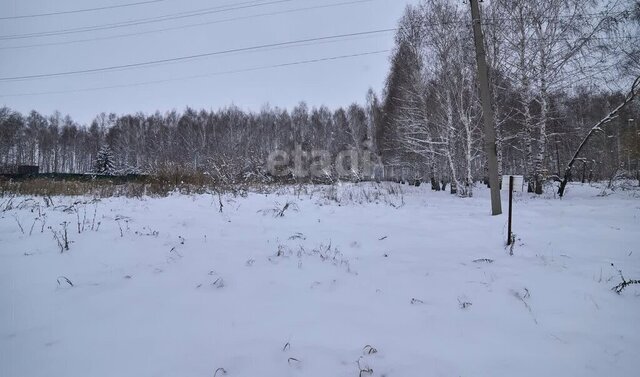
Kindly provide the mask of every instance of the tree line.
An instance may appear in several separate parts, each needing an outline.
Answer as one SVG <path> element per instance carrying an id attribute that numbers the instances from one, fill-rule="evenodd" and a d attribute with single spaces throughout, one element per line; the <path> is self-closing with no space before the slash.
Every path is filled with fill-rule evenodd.
<path id="1" fill-rule="evenodd" d="M 103 172 L 106 165 L 112 166 L 111 171 L 118 174 L 137 173 L 159 173 L 176 171 L 205 173 L 228 179 L 236 179 L 257 174 L 266 174 L 266 162 L 269 154 L 276 150 L 291 152 L 297 149 L 305 151 L 322 150 L 334 155 L 343 150 L 370 151 L 374 145 L 373 114 L 379 106 L 376 96 L 370 91 L 370 102 L 366 107 L 354 103 L 348 107 L 331 110 L 325 106 L 310 108 L 303 101 L 291 110 L 265 106 L 258 112 L 244 111 L 234 106 L 214 111 L 187 109 L 183 112 L 171 111 L 149 115 L 141 113 L 120 115 L 101 113 L 88 126 L 77 124 L 71 117 L 55 113 L 47 117 L 33 110 L 26 116 L 6 107 L 0 108 L 0 165 L 38 165 L 41 172 L 85 173 L 90 172 Z M 103 168 L 97 169 L 96 164 L 102 149 L 102 154 L 99 163 Z M 114 160 L 105 163 L 105 156 Z M 110 151 L 103 150 L 106 145 Z"/>
<path id="2" fill-rule="evenodd" d="M 559 178 L 568 160 L 590 128 L 626 97 L 624 85 L 612 89 L 609 84 L 630 82 L 640 74 L 640 1 L 551 0 L 541 1 L 493 0 L 484 3 L 482 15 L 493 101 L 499 174 L 524 174 L 531 190 L 541 194 L 546 181 Z M 407 8 L 400 22 L 383 100 L 383 120 L 378 139 L 383 160 L 399 164 L 413 163 L 429 167 L 429 173 L 435 185 L 438 177 L 446 176 L 457 186 L 459 195 L 472 195 L 473 183 L 486 175 L 480 104 L 478 96 L 473 38 L 468 4 L 446 0 L 428 0 Z M 585 174 L 594 179 L 602 179 L 621 172 L 631 173 L 639 170 L 638 105 L 637 100 L 626 106 L 618 115 L 581 154 Z"/>
<path id="3" fill-rule="evenodd" d="M 430 180 L 435 190 L 446 184 L 460 196 L 473 196 L 473 184 L 486 178 L 486 162 L 476 77 L 475 54 L 468 4 L 447 0 L 431 0 L 408 6 L 398 26 L 386 84 L 380 98 L 370 89 L 363 104 L 353 104 L 344 108 L 310 107 L 303 101 L 290 110 L 266 105 L 257 113 L 233 107 L 207 111 L 191 109 L 150 114 L 99 114 L 89 125 L 82 125 L 61 114 L 44 115 L 34 111 L 23 115 L 6 107 L 0 108 L 0 165 L 38 165 L 41 172 L 96 173 L 96 162 L 118 174 L 180 171 L 207 174 L 233 181 L 265 176 L 268 156 L 275 150 L 323 150 L 333 155 L 345 150 L 354 150 L 357 156 L 372 155 L 384 170 L 374 178 L 399 180 L 414 179 Z M 482 5 L 483 26 L 488 54 L 500 174 L 524 174 L 531 190 L 542 194 L 545 182 L 560 179 L 567 163 L 589 130 L 626 96 L 624 84 L 611 88 L 609 83 L 624 83 L 640 73 L 640 1 L 548 0 L 540 3 L 518 0 L 493 0 Z M 581 150 L 578 166 L 572 170 L 575 178 L 583 180 L 610 179 L 618 174 L 637 175 L 640 170 L 640 104 L 633 100 Z"/>

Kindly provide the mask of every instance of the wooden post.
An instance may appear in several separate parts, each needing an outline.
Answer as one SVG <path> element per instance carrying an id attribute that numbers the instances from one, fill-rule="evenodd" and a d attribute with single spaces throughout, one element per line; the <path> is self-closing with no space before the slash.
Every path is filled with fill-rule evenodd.
<path id="1" fill-rule="evenodd" d="M 509 197 L 508 218 L 508 234 L 507 245 L 511 245 L 512 241 L 513 243 L 512 236 L 512 202 L 513 198 L 514 180 L 514 176 L 510 176 L 509 179 Z"/>
<path id="2" fill-rule="evenodd" d="M 488 70 L 484 47 L 484 40 L 481 25 L 481 17 L 478 2 L 478 0 L 470 0 L 472 22 L 474 38 L 476 50 L 476 57 L 483 121 L 484 119 L 484 136 L 485 152 L 487 156 L 489 181 L 490 185 L 491 199 L 492 215 L 498 215 L 502 213 L 498 172 L 496 138 L 495 126 L 493 124 L 493 111 L 489 86 Z"/>

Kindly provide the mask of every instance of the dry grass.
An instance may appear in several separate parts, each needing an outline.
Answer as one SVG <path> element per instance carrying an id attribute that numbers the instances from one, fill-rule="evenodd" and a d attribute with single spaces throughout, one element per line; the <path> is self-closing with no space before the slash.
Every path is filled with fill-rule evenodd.
<path id="1" fill-rule="evenodd" d="M 132 197 L 155 196 L 165 196 L 173 192 L 178 192 L 184 194 L 201 194 L 215 192 L 228 192 L 232 188 L 225 188 L 201 177 L 190 177 L 190 179 L 179 179 L 184 177 L 177 176 L 171 177 L 150 177 L 128 182 L 116 179 L 60 180 L 48 178 L 34 178 L 17 180 L 0 178 L 0 197 L 8 197 L 16 195 L 35 196 L 74 196 L 87 195 L 100 198 L 119 196 Z"/>
<path id="2" fill-rule="evenodd" d="M 100 176 L 64 174 L 44 174 L 39 176 L 19 178 L 0 176 L 0 197 L 10 198 L 17 196 L 36 196 L 43 197 L 45 201 L 57 196 L 90 196 L 96 198 L 119 197 L 162 197 L 173 193 L 186 194 L 211 194 L 218 197 L 219 211 L 224 210 L 220 194 L 231 194 L 235 196 L 246 196 L 247 192 L 259 193 L 294 194 L 299 197 L 303 196 L 340 204 L 353 203 L 385 203 L 397 208 L 402 207 L 404 203 L 404 194 L 403 189 L 394 184 L 385 183 L 379 184 L 365 184 L 345 189 L 337 185 L 316 185 L 309 183 L 294 184 L 276 181 L 266 182 L 244 182 L 226 183 L 215 179 L 204 173 L 181 173 L 175 172 L 144 176 Z M 278 213 L 285 215 L 283 210 L 293 210 L 290 206 L 285 209 L 279 206 Z"/>

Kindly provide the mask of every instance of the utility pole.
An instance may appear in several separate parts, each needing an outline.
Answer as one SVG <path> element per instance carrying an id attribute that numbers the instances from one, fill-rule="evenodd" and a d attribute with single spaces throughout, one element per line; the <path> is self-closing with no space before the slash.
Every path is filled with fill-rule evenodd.
<path id="1" fill-rule="evenodd" d="M 488 70 L 484 45 L 484 40 L 481 27 L 481 21 L 478 0 L 470 0 L 473 29 L 476 52 L 476 57 L 480 90 L 480 94 L 483 112 L 485 145 L 485 151 L 487 155 L 488 163 L 489 180 L 491 193 L 491 199 L 492 215 L 498 215 L 502 213 L 501 204 L 497 164 L 496 135 L 494 126 L 492 123 L 494 117 L 489 87 L 488 74 Z"/>

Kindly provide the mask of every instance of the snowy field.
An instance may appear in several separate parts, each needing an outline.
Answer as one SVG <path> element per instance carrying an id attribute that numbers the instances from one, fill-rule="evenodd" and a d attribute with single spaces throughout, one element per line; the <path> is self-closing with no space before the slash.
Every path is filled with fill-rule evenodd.
<path id="1" fill-rule="evenodd" d="M 391 376 L 633 376 L 640 370 L 640 285 L 629 285 L 619 296 L 611 288 L 621 282 L 619 268 L 627 279 L 640 279 L 640 194 L 626 191 L 600 197 L 601 189 L 573 184 L 564 200 L 518 193 L 514 207 L 517 241 L 511 257 L 505 245 L 506 215 L 491 217 L 487 189 L 477 189 L 475 198 L 459 199 L 446 193 L 393 184 L 358 184 L 337 187 L 290 187 L 270 194 L 222 195 L 222 213 L 217 195 L 174 195 L 164 198 L 127 199 L 53 198 L 53 205 L 40 198 L 0 198 L 0 377 L 67 376 L 309 376 L 326 377 Z M 69 245 L 66 251 L 63 224 L 66 220 Z"/>

